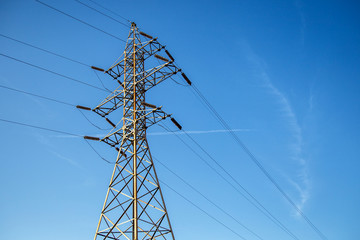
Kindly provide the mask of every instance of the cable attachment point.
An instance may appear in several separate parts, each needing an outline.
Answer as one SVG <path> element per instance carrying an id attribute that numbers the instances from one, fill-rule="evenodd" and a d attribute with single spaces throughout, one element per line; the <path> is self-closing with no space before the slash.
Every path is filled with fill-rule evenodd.
<path id="1" fill-rule="evenodd" d="M 100 141 L 100 138 L 96 137 L 89 136 L 85 136 L 82 138 L 89 140 Z"/>
<path id="2" fill-rule="evenodd" d="M 166 50 L 165 51 L 165 52 L 172 61 L 174 61 L 174 59 L 170 53 Z"/>
<path id="3" fill-rule="evenodd" d="M 111 125 L 111 126 L 115 128 L 116 126 L 112 121 L 107 118 L 104 119 Z"/>
<path id="4" fill-rule="evenodd" d="M 155 105 L 144 102 L 140 103 L 144 106 L 156 109 L 157 107 Z"/>
<path id="5" fill-rule="evenodd" d="M 101 72 L 105 72 L 105 70 L 104 69 L 93 66 L 90 67 L 93 69 Z"/>
<path id="6" fill-rule="evenodd" d="M 150 39 L 153 39 L 153 37 L 145 33 L 140 31 L 140 33 L 141 35 Z"/>
<path id="7" fill-rule="evenodd" d="M 189 85 L 191 85 L 192 84 L 190 80 L 188 78 L 184 73 L 181 73 L 182 76 Z"/>
<path id="8" fill-rule="evenodd" d="M 166 62 L 170 62 L 169 61 L 168 59 L 156 54 L 155 53 L 155 58 L 159 59 Z"/>
<path id="9" fill-rule="evenodd" d="M 180 131 L 182 128 L 182 127 L 175 119 L 171 117 L 171 121 L 179 128 Z"/>
<path id="10" fill-rule="evenodd" d="M 77 105 L 76 108 L 84 110 L 91 111 L 92 109 L 91 108 L 79 105 Z"/>
<path id="11" fill-rule="evenodd" d="M 125 157 L 127 157 L 126 153 L 125 153 L 117 147 L 115 147 L 115 149 L 117 152 L 121 152 L 119 153 Z"/>

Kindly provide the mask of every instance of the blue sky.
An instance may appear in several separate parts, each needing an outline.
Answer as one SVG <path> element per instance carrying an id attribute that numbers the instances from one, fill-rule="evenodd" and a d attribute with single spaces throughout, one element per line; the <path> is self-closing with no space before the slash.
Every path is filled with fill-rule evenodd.
<path id="1" fill-rule="evenodd" d="M 159 42 L 167 46 L 177 63 L 196 85 L 273 177 L 306 215 L 329 239 L 360 239 L 359 221 L 360 207 L 359 143 L 360 87 L 360 28 L 359 3 L 355 1 L 179 1 L 122 1 L 106 0 L 102 4 L 136 23 L 142 31 L 159 38 Z M 81 138 L 0 122 L 1 169 L 0 226 L 0 239 L 53 239 L 84 240 L 93 238 L 113 166 L 101 160 Z M 191 88 L 182 86 L 168 80 L 149 92 L 148 102 L 163 106 L 206 150 L 299 239 L 320 239 L 283 197 L 191 92 Z M 55 52 L 88 64 L 108 68 L 123 52 L 124 43 L 56 12 L 34 1 L 14 1 L 0 0 L 0 33 Z M 208 167 L 176 137 L 156 126 L 149 129 L 148 139 L 153 155 L 210 199 L 264 239 L 293 239 L 248 202 Z M 1 104 L 0 118 L 85 135 L 105 134 L 107 132 L 95 128 L 74 108 L 0 88 Z M 68 102 L 93 107 L 106 97 L 106 93 L 0 56 L 0 84 Z M 163 190 L 176 239 L 240 239 L 235 234 L 197 209 L 164 185 Z M 101 84 L 91 69 L 25 46 L 0 36 L 1 53 L 25 61 L 32 63 L 97 86 Z M 155 163 L 160 180 L 167 184 L 246 239 L 258 239 L 205 200 L 160 164 Z M 129 29 L 73 1 L 43 0 L 49 4 L 123 39 L 127 38 Z M 91 143 L 106 159 L 115 160 L 115 153 L 101 143 Z M 211 160 L 184 135 L 178 134 L 215 168 Z M 89 112 L 83 112 L 91 121 L 105 128 L 108 124 Z M 110 89 L 117 87 L 108 76 L 100 75 L 104 83 Z M 170 121 L 165 124 L 176 130 Z"/>

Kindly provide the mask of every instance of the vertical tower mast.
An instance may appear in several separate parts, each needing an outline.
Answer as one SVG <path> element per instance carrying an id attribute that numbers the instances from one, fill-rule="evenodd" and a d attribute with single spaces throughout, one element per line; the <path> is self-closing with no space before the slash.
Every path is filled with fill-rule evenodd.
<path id="1" fill-rule="evenodd" d="M 92 67 L 96 70 L 104 71 L 119 83 L 119 87 L 112 92 L 105 100 L 92 110 L 104 118 L 114 128 L 103 138 L 98 140 L 104 142 L 114 148 L 118 153 L 117 158 L 100 217 L 94 240 L 107 239 L 126 239 L 130 240 L 151 239 L 175 239 L 152 158 L 150 152 L 146 136 L 146 129 L 169 116 L 159 107 L 145 102 L 145 95 L 148 90 L 180 71 L 173 62 L 173 58 L 165 48 L 156 39 L 138 30 L 136 24 L 132 23 L 124 54 L 124 58 L 105 71 L 99 68 Z M 108 117 L 119 108 L 123 108 L 123 115 L 118 124 L 114 124 Z M 164 49 L 170 60 L 160 55 Z M 171 120 L 179 126 L 172 117 Z M 145 63 L 149 70 L 145 70 Z M 88 139 L 97 139 L 88 137 Z"/>
<path id="2" fill-rule="evenodd" d="M 137 111 L 136 104 L 137 100 L 136 81 L 136 42 L 135 31 L 133 31 L 133 85 L 133 137 L 133 152 L 134 150 L 133 157 L 133 171 L 134 169 L 133 178 L 133 193 L 134 197 L 133 210 L 133 217 L 134 221 L 133 228 L 133 239 L 138 239 L 138 218 L 137 207 L 138 203 L 137 190 L 137 131 L 137 117 L 136 115 Z M 140 101 L 141 103 L 141 98 Z"/>

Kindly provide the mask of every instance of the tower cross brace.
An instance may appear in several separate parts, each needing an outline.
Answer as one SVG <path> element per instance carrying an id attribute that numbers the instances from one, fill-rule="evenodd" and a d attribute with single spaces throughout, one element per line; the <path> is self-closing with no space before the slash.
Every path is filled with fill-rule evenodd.
<path id="1" fill-rule="evenodd" d="M 117 157 L 100 216 L 94 240 L 107 239 L 126 239 L 130 240 L 151 239 L 175 239 L 171 225 L 157 174 L 154 166 L 146 136 L 146 132 L 149 127 L 171 116 L 163 111 L 160 107 L 145 102 L 145 95 L 148 90 L 181 71 L 174 63 L 174 59 L 166 49 L 154 38 L 149 35 L 139 31 L 135 23 L 132 23 L 124 53 L 124 58 L 106 70 L 92 66 L 93 69 L 103 71 L 119 83 L 118 87 L 96 107 L 91 110 L 105 119 L 113 128 L 105 137 L 98 139 L 89 136 L 88 139 L 96 139 L 109 145 L 117 151 Z M 116 125 L 108 118 L 122 108 L 122 118 Z M 172 117 L 171 119 L 181 129 L 181 127 Z M 161 56 L 165 52 L 168 58 Z M 145 65 L 149 69 L 145 71 Z"/>

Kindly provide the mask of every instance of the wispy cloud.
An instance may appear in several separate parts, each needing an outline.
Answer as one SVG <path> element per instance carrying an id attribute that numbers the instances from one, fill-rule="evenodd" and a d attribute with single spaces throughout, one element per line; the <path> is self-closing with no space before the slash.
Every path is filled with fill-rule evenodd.
<path id="1" fill-rule="evenodd" d="M 58 158 L 65 161 L 69 164 L 80 169 L 84 169 L 83 168 L 79 163 L 72 159 L 64 156 L 61 154 L 55 151 L 51 150 L 49 151 Z"/>
<path id="2" fill-rule="evenodd" d="M 227 130 L 205 130 L 201 131 L 186 131 L 187 134 L 204 134 L 219 133 L 223 133 L 230 132 Z M 146 134 L 149 135 L 162 135 L 179 134 L 177 135 L 185 134 L 185 132 L 181 131 L 176 131 L 172 132 L 151 132 Z M 245 132 L 254 131 L 251 129 L 233 129 L 230 131 L 237 132 Z"/>
<path id="3" fill-rule="evenodd" d="M 83 170 L 84 168 L 76 161 L 61 154 L 55 150 L 53 149 L 56 149 L 56 145 L 53 144 L 49 138 L 45 136 L 38 133 L 34 133 L 34 135 L 39 143 L 44 145 L 47 147 L 48 151 L 54 155 L 59 159 L 63 160 L 69 164 L 75 167 Z M 63 135 L 66 136 L 68 135 Z"/>
<path id="4" fill-rule="evenodd" d="M 246 42 L 243 42 L 242 47 L 247 59 L 254 69 L 254 72 L 257 76 L 262 82 L 264 87 L 269 90 L 270 94 L 274 96 L 277 101 L 281 111 L 291 131 L 294 140 L 291 146 L 291 151 L 292 159 L 298 163 L 300 167 L 299 168 L 298 175 L 288 178 L 288 182 L 295 187 L 299 194 L 299 199 L 297 202 L 299 209 L 302 209 L 310 197 L 310 179 L 309 181 L 307 162 L 303 155 L 303 138 L 302 129 L 299 124 L 297 117 L 288 99 L 272 82 L 267 72 L 267 68 L 266 64 L 252 49 Z M 309 101 L 311 107 L 312 100 L 311 97 Z"/>
<path id="5" fill-rule="evenodd" d="M 294 3 L 294 4 L 297 9 L 300 19 L 300 32 L 301 44 L 304 45 L 305 41 L 305 33 L 307 25 L 306 22 L 305 14 L 303 8 L 303 2 L 300 0 L 295 0 Z"/>
<path id="6" fill-rule="evenodd" d="M 220 129 L 218 130 L 200 130 L 186 131 L 187 134 L 206 134 L 221 133 L 225 133 L 229 131 L 227 130 Z M 178 134 L 177 135 L 185 134 L 185 132 L 183 131 L 177 131 L 169 132 L 165 131 L 163 132 L 148 132 L 147 135 L 159 136 L 166 135 Z M 245 132 L 256 131 L 253 129 L 233 129 L 230 131 L 237 132 Z M 56 135 L 56 137 L 63 138 L 82 138 L 78 136 L 65 135 Z M 103 134 L 90 134 L 89 136 L 97 137 L 102 138 L 106 136 Z"/>

